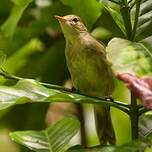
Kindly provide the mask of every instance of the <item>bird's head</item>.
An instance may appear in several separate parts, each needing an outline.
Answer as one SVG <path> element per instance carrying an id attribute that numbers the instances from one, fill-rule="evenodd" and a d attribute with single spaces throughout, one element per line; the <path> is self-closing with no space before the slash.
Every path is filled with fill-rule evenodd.
<path id="1" fill-rule="evenodd" d="M 59 22 L 63 31 L 64 35 L 67 39 L 71 39 L 75 37 L 79 36 L 80 32 L 81 33 L 87 32 L 87 29 L 80 18 L 81 17 L 79 17 L 75 15 L 68 15 L 64 16 L 55 16 L 55 17 Z"/>

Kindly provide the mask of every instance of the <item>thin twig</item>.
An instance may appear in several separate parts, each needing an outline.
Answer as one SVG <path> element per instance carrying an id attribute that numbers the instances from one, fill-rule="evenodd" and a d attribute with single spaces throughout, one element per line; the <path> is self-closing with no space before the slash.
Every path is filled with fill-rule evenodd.
<path id="1" fill-rule="evenodd" d="M 17 81 L 22 79 L 24 79 L 13 75 L 12 75 L 1 68 L 0 71 L 0 75 L 8 79 L 10 79 L 17 80 Z"/>

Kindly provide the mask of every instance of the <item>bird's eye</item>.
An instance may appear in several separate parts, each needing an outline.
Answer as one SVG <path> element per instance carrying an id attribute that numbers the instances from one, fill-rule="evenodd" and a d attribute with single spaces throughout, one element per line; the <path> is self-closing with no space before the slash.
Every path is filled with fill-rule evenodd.
<path id="1" fill-rule="evenodd" d="M 78 18 L 74 18 L 72 21 L 76 23 L 80 20 Z"/>

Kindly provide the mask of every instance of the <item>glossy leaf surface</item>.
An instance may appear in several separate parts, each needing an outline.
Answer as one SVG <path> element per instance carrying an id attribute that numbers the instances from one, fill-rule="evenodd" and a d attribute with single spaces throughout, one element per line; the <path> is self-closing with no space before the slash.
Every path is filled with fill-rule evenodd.
<path id="1" fill-rule="evenodd" d="M 102 101 L 97 99 L 92 98 L 77 94 L 63 91 L 54 89 L 50 89 L 43 86 L 38 82 L 32 79 L 23 79 L 19 81 L 18 82 L 15 86 L 9 87 L 11 86 L 0 86 L 0 97 L 1 95 L 0 102 L 0 110 L 1 110 L 16 104 L 30 103 L 41 102 L 63 102 L 86 103 L 91 103 L 93 104 L 98 103 L 102 103 Z"/>
<path id="2" fill-rule="evenodd" d="M 78 120 L 74 118 L 70 117 L 68 117 L 59 121 L 52 126 L 44 130 L 40 131 L 19 131 L 11 133 L 10 134 L 11 138 L 18 143 L 19 143 L 37 152 L 62 152 L 68 144 L 72 137 L 76 134 L 79 129 L 79 127 L 80 125 Z"/>
<path id="3" fill-rule="evenodd" d="M 112 62 L 114 70 L 117 72 L 124 73 L 135 73 L 139 75 L 141 75 L 148 74 L 152 72 L 151 61 L 152 63 L 152 55 L 146 45 L 143 45 L 143 43 L 138 43 L 129 41 L 124 39 L 118 38 L 113 38 L 109 43 L 107 47 L 108 57 L 110 61 L 111 62 Z"/>

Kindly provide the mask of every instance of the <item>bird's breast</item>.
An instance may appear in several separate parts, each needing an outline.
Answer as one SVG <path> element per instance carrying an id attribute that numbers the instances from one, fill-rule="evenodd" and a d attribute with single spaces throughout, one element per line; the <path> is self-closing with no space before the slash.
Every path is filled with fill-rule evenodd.
<path id="1" fill-rule="evenodd" d="M 81 45 L 77 44 L 72 45 L 68 45 L 66 46 L 66 50 L 65 52 L 67 65 L 75 88 L 76 88 L 82 93 L 94 96 L 100 96 L 111 95 L 111 93 L 113 89 L 114 84 L 113 83 L 112 74 L 109 70 L 107 66 L 104 62 L 105 61 L 101 59 L 95 54 L 94 54 Z M 110 84 L 111 82 L 111 86 Z"/>

